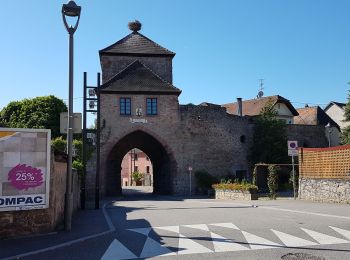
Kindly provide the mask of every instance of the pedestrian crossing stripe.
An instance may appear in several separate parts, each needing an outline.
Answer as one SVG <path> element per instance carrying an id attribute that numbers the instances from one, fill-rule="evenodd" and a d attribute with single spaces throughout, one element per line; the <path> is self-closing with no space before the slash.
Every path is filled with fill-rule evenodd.
<path id="1" fill-rule="evenodd" d="M 349 243 L 350 241 L 342 239 L 328 235 L 318 232 L 310 230 L 305 228 L 300 228 L 320 244 L 322 245 L 333 244 Z"/>
<path id="2" fill-rule="evenodd" d="M 211 235 L 213 242 L 215 252 L 223 252 L 234 251 L 249 250 L 249 248 L 242 245 L 231 240 L 221 236 L 215 233 L 211 232 Z"/>
<path id="3" fill-rule="evenodd" d="M 179 234 L 179 249 L 178 254 L 184 255 L 183 254 L 209 253 L 213 252 L 213 251 L 207 248 L 191 239 L 181 234 Z"/>
<path id="4" fill-rule="evenodd" d="M 247 241 L 251 248 L 252 249 L 261 249 L 277 247 L 281 247 L 281 245 L 279 244 L 266 239 L 253 234 L 249 233 L 245 231 L 242 231 L 242 233 Z"/>
<path id="5" fill-rule="evenodd" d="M 149 237 L 147 237 L 147 238 L 142 251 L 140 255 L 140 258 L 153 257 L 157 256 L 161 256 L 176 255 L 176 254 L 166 247 L 163 246 L 159 243 L 153 239 Z"/>
<path id="6" fill-rule="evenodd" d="M 283 243 L 285 245 L 288 247 L 295 247 L 310 246 L 317 245 L 317 243 L 304 239 L 298 237 L 282 232 L 272 229 L 271 229 L 275 234 Z"/>
<path id="7" fill-rule="evenodd" d="M 198 224 L 194 225 L 184 225 L 184 227 L 193 228 L 193 229 L 197 229 L 205 231 L 209 231 L 208 227 L 206 226 L 208 225 L 202 224 Z"/>
<path id="8" fill-rule="evenodd" d="M 332 226 L 328 227 L 348 239 L 340 238 L 304 228 L 300 229 L 318 243 L 273 229 L 271 231 L 283 244 L 277 243 L 251 233 L 241 230 L 232 223 L 216 223 L 214 224 L 207 224 L 189 225 L 141 228 L 129 229 L 131 231 L 139 233 L 146 237 L 141 253 L 136 254 L 130 250 L 117 239 L 113 240 L 105 252 L 101 259 L 104 260 L 110 260 L 135 259 L 139 257 L 144 258 L 160 256 L 180 255 L 219 252 L 230 252 L 246 250 L 255 250 L 271 248 L 298 247 L 336 244 L 345 243 L 350 243 L 350 231 Z M 162 230 L 177 233 L 179 241 L 177 247 L 170 249 L 149 236 L 151 230 L 154 230 L 156 234 L 158 230 Z M 194 228 L 200 231 L 210 232 L 210 237 L 200 236 L 199 238 L 207 241 L 211 241 L 213 246 L 214 251 L 179 232 L 181 227 L 187 227 Z M 246 241 L 239 242 L 229 239 L 216 233 L 219 231 L 211 232 L 209 226 L 215 226 L 239 230 L 244 237 Z"/>
<path id="9" fill-rule="evenodd" d="M 350 231 L 338 228 L 337 227 L 329 226 L 331 228 L 346 238 L 350 240 Z"/>
<path id="10" fill-rule="evenodd" d="M 102 257 L 101 260 L 111 260 L 111 259 L 115 260 L 130 259 L 134 259 L 138 257 L 133 253 L 121 243 L 116 239 L 114 239 L 108 248 L 105 253 Z"/>

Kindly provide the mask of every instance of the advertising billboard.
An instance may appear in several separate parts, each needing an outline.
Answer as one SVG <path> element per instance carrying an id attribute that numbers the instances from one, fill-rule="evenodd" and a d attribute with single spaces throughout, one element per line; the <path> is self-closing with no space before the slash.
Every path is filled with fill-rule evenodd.
<path id="1" fill-rule="evenodd" d="M 50 166 L 51 130 L 41 129 L 26 129 L 0 128 L 0 211 L 7 211 L 24 210 L 48 208 L 49 204 Z"/>

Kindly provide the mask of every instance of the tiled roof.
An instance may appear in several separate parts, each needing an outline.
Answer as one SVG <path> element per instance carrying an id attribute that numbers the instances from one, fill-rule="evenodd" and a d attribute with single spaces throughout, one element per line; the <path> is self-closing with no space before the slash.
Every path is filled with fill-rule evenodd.
<path id="1" fill-rule="evenodd" d="M 199 106 L 214 107 L 216 108 L 219 107 L 221 108 L 221 105 L 216 104 L 207 102 L 203 102 L 199 104 Z"/>
<path id="2" fill-rule="evenodd" d="M 108 81 L 103 84 L 100 88 L 102 92 L 106 91 L 117 92 L 150 92 L 169 93 L 180 94 L 182 91 L 171 84 L 165 81 L 138 60 L 137 60 L 112 78 Z"/>
<path id="3" fill-rule="evenodd" d="M 345 103 L 335 102 L 336 101 L 332 101 L 323 109 L 326 111 L 333 105 L 335 105 L 341 108 L 341 109 L 345 109 L 343 108 L 347 105 Z"/>
<path id="4" fill-rule="evenodd" d="M 315 107 L 298 108 L 297 110 L 299 114 L 299 116 L 295 116 L 294 119 L 294 124 L 315 125 L 326 125 L 329 123 L 333 126 L 338 127 L 336 128 L 340 129 L 337 123 L 328 116 L 323 109 L 318 106 L 313 106 Z"/>
<path id="5" fill-rule="evenodd" d="M 110 46 L 99 51 L 100 54 L 119 55 L 131 54 L 138 55 L 148 55 L 175 56 L 175 53 L 170 51 L 167 49 L 154 42 L 145 36 L 137 32 L 133 32 L 122 39 L 111 45 Z"/>
<path id="6" fill-rule="evenodd" d="M 294 116 L 298 115 L 298 113 L 292 105 L 289 100 L 286 99 L 278 95 L 274 95 L 276 96 L 271 96 L 260 98 L 249 100 L 243 100 L 242 103 L 242 113 L 243 115 L 254 116 L 259 115 L 263 107 L 265 107 L 270 100 L 274 105 L 278 103 L 284 103 L 289 109 Z M 221 105 L 227 109 L 227 113 L 233 114 L 237 114 L 238 105 L 236 101 L 235 103 L 222 104 L 224 105 Z"/>

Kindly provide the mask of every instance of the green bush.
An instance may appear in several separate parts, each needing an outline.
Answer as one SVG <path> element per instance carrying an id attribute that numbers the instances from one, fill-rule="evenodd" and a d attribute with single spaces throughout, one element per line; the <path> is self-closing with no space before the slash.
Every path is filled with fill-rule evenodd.
<path id="1" fill-rule="evenodd" d="M 219 184 L 213 184 L 212 187 L 213 189 L 218 190 L 233 190 L 248 191 L 251 193 L 255 193 L 258 191 L 258 187 L 252 184 L 248 183 L 243 184 L 241 183 L 221 183 Z"/>
<path id="2" fill-rule="evenodd" d="M 64 140 L 62 136 L 58 137 L 51 141 L 51 144 L 55 150 L 62 152 L 65 152 L 66 143 L 67 143 L 65 139 Z"/>
<path id="3" fill-rule="evenodd" d="M 202 170 L 198 171 L 197 171 L 193 174 L 195 174 L 196 184 L 197 182 L 197 187 L 203 192 L 207 192 L 207 190 L 211 189 L 212 185 L 213 184 L 218 182 L 218 179 L 210 174 L 206 171 Z"/>
<path id="4" fill-rule="evenodd" d="M 138 182 L 142 180 L 144 176 L 144 174 L 137 171 L 135 171 L 132 173 L 132 177 L 133 181 Z"/>

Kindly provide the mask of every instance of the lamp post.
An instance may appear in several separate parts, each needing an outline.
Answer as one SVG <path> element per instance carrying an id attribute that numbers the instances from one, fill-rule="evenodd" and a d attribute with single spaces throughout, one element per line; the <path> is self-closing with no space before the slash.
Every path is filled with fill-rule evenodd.
<path id="1" fill-rule="evenodd" d="M 326 130 L 328 130 L 328 139 L 329 147 L 331 147 L 331 131 L 332 133 L 331 124 L 329 123 L 325 126 Z"/>
<path id="2" fill-rule="evenodd" d="M 80 18 L 81 7 L 77 5 L 74 1 L 70 1 L 66 4 L 63 4 L 62 9 L 62 16 L 65 27 L 69 35 L 69 91 L 68 110 L 67 145 L 68 158 L 67 169 L 66 191 L 65 198 L 65 228 L 67 231 L 71 231 L 72 209 L 72 156 L 73 134 L 73 36 L 78 26 Z M 76 22 L 74 26 L 68 25 L 66 18 L 68 16 L 77 18 Z"/>

